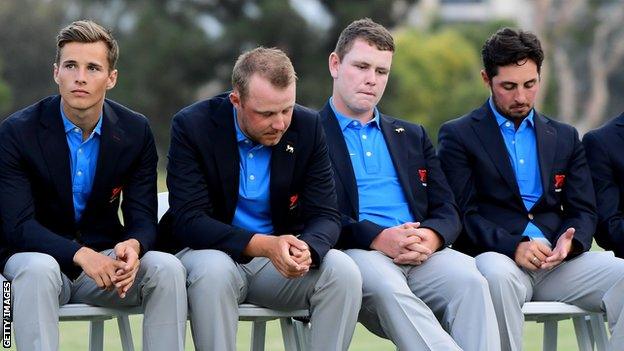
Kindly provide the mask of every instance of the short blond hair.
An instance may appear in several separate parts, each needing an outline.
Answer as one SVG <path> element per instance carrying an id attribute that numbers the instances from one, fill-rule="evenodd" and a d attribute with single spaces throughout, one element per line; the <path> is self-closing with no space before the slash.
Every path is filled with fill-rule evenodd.
<path id="1" fill-rule="evenodd" d="M 244 100 L 248 93 L 249 87 L 249 82 L 253 74 L 257 74 L 266 79 L 275 87 L 280 88 L 286 88 L 296 81 L 297 77 L 293 66 L 287 55 L 282 51 L 276 48 L 269 48 L 259 47 L 244 53 L 239 56 L 234 66 L 232 74 L 232 85 L 234 89 L 238 90 L 241 100 Z"/>

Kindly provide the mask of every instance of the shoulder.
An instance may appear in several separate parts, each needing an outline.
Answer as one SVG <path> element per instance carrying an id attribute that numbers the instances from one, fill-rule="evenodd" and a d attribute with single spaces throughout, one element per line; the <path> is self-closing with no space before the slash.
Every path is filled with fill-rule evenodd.
<path id="1" fill-rule="evenodd" d="M 612 141 L 614 137 L 618 135 L 618 130 L 624 126 L 624 113 L 608 121 L 596 129 L 592 130 L 585 134 L 584 140 L 588 139 L 592 139 L 598 141 L 605 141 L 607 140 Z"/>
<path id="2" fill-rule="evenodd" d="M 296 104 L 293 110 L 293 114 L 291 124 L 291 128 L 296 129 L 303 132 L 310 131 L 310 132 L 314 130 L 319 122 L 319 114 L 314 110 L 304 106 Z"/>
<path id="3" fill-rule="evenodd" d="M 573 138 L 578 139 L 578 132 L 575 127 L 569 124 L 555 120 L 541 113 L 537 113 L 535 118 L 539 118 L 545 123 L 556 130 L 559 137 L 568 138 Z"/>
<path id="4" fill-rule="evenodd" d="M 8 116 L 0 125 L 0 139 L 17 138 L 23 138 L 23 140 L 30 140 L 35 137 L 37 131 L 41 128 L 41 124 L 44 120 L 49 122 L 50 118 L 53 118 L 53 114 L 60 116 L 60 96 L 49 96 L 29 106 L 15 112 Z"/>
<path id="5" fill-rule="evenodd" d="M 205 123 L 216 117 L 224 111 L 230 111 L 233 107 L 229 99 L 229 92 L 227 92 L 205 100 L 196 102 L 180 110 L 174 115 L 173 120 L 174 125 L 187 125 L 191 127 L 197 124 L 203 124 L 204 127 L 209 127 Z"/>

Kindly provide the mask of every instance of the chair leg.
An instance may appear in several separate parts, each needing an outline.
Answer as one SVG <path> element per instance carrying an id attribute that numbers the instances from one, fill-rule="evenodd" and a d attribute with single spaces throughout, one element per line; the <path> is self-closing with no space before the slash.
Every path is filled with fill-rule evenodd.
<path id="1" fill-rule="evenodd" d="M 579 317 L 574 317 L 572 318 L 576 335 L 579 351 L 592 351 L 593 349 L 590 339 L 589 332 L 585 320 L 585 316 L 581 316 Z"/>
<path id="2" fill-rule="evenodd" d="M 590 316 L 591 332 L 593 336 L 597 351 L 607 351 L 608 339 L 606 329 L 604 321 L 604 314 L 593 314 Z"/>
<path id="3" fill-rule="evenodd" d="M 103 351 L 103 345 L 104 339 L 103 341 L 104 327 L 104 320 L 93 320 L 90 322 L 89 345 L 89 351 Z"/>
<path id="4" fill-rule="evenodd" d="M 289 318 L 280 318 L 280 323 L 281 327 L 284 346 L 285 351 L 297 351 L 297 343 L 295 335 L 295 329 L 292 318 L 288 317 Z"/>
<path id="5" fill-rule="evenodd" d="M 554 320 L 545 320 L 544 323 L 543 351 L 557 351 L 557 335 L 558 321 Z"/>
<path id="6" fill-rule="evenodd" d="M 134 351 L 134 347 L 133 343 L 132 334 L 130 326 L 129 319 L 127 315 L 117 315 L 117 320 L 120 336 L 122 348 L 123 351 Z"/>
<path id="7" fill-rule="evenodd" d="M 310 322 L 306 323 L 301 321 L 294 320 L 295 336 L 297 344 L 297 351 L 306 351 L 310 349 L 311 342 L 310 337 L 311 332 L 310 329 Z"/>
<path id="8" fill-rule="evenodd" d="M 264 351 L 265 349 L 266 324 L 266 321 L 253 321 L 252 324 L 251 340 L 251 344 L 250 351 Z"/>

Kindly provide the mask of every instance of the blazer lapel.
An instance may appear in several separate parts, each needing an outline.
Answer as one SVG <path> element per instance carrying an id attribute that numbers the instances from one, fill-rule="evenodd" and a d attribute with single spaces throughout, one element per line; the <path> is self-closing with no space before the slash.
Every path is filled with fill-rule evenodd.
<path id="1" fill-rule="evenodd" d="M 353 213 L 359 214 L 359 195 L 354 172 L 349 153 L 344 137 L 337 119 L 328 102 L 321 111 L 322 121 L 326 134 L 326 139 L 328 146 L 329 154 L 337 174 L 342 184 L 351 204 Z"/>
<path id="2" fill-rule="evenodd" d="M 110 183 L 115 179 L 118 161 L 122 153 L 125 140 L 125 134 L 124 130 L 120 128 L 118 116 L 106 101 L 103 110 L 103 116 L 98 157 L 96 169 L 91 194 L 85 208 L 85 213 L 97 203 L 104 201 L 109 201 L 112 194 L 110 192 L 111 187 L 122 185 Z"/>
<path id="3" fill-rule="evenodd" d="M 556 151 L 557 132 L 555 128 L 551 126 L 548 120 L 536 112 L 534 118 L 536 134 L 536 138 L 542 185 L 543 190 L 542 195 L 538 201 L 539 202 L 549 190 L 552 171 L 552 167 Z"/>
<path id="4" fill-rule="evenodd" d="M 279 224 L 282 219 L 277 213 L 282 213 L 280 204 L 282 204 L 284 198 L 289 196 L 289 189 L 292 181 L 297 153 L 297 141 L 298 137 L 297 132 L 293 131 L 291 126 L 282 138 L 278 144 L 272 147 L 270 170 L 271 171 L 270 180 L 270 201 L 272 217 L 274 225 Z M 297 117 L 293 115 L 293 120 Z"/>
<path id="5" fill-rule="evenodd" d="M 472 127 L 474 132 L 481 141 L 485 150 L 502 177 L 514 193 L 521 199 L 519 189 L 506 147 L 498 125 L 492 112 L 486 102 L 481 108 L 481 113 L 473 117 Z"/>
<path id="6" fill-rule="evenodd" d="M 396 121 L 391 121 L 381 114 L 380 119 L 382 132 L 392 160 L 404 193 L 410 205 L 410 209 L 413 209 L 415 202 L 409 180 L 408 144 L 408 137 L 407 137 L 403 127 L 396 123 Z"/>
<path id="7" fill-rule="evenodd" d="M 45 107 L 40 120 L 43 127 L 39 129 L 38 134 L 39 142 L 41 150 L 60 200 L 61 206 L 65 211 L 67 218 L 74 222 L 74 213 L 72 183 L 69 155 L 69 150 L 60 111 L 60 97 L 52 100 Z"/>
<path id="8" fill-rule="evenodd" d="M 215 129 L 217 133 L 210 138 L 214 140 L 212 144 L 217 146 L 215 150 L 215 157 L 219 158 L 216 164 L 220 180 L 223 187 L 225 203 L 225 213 L 233 218 L 238 198 L 239 180 L 240 171 L 238 146 L 236 139 L 236 131 L 234 123 L 233 106 L 227 98 L 221 105 L 215 114 L 209 118 L 219 127 Z"/>

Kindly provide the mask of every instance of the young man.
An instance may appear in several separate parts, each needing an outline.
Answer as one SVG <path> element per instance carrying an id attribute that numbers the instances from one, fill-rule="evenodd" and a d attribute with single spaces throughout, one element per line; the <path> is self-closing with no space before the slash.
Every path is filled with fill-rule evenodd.
<path id="1" fill-rule="evenodd" d="M 622 212 L 624 204 L 624 155 L 622 151 L 624 147 L 624 113 L 601 127 L 586 134 L 583 138 L 583 143 L 586 151 L 588 164 L 591 172 L 597 203 L 598 225 L 595 237 L 597 243 L 606 250 L 612 250 L 617 257 L 624 258 L 624 216 Z"/>
<path id="2" fill-rule="evenodd" d="M 177 254 L 188 271 L 187 281 L 192 331 L 196 350 L 235 350 L 239 303 L 246 302 L 282 310 L 309 308 L 311 312 L 311 328 L 312 350 L 346 350 L 352 337 L 361 300 L 361 278 L 356 266 L 344 253 L 331 249 L 338 237 L 339 225 L 334 185 L 324 135 L 316 114 L 296 104 L 296 75 L 289 58 L 281 50 L 258 48 L 240 55 L 232 72 L 233 91 L 187 107 L 173 117 L 167 181 L 170 193 L 170 210 L 161 223 L 164 233 L 171 225 L 175 239 L 169 244 L 183 249 Z"/>
<path id="3" fill-rule="evenodd" d="M 433 147 L 422 126 L 381 114 L 376 107 L 384 92 L 390 71 L 394 49 L 393 38 L 387 29 L 369 19 L 352 22 L 341 34 L 335 49 L 329 57 L 329 68 L 333 81 L 333 93 L 320 115 L 326 134 L 336 182 L 339 208 L 342 215 L 342 232 L 340 245 L 359 267 L 363 280 L 363 299 L 359 320 L 371 331 L 394 342 L 400 350 L 442 349 L 447 350 L 497 350 L 499 343 L 493 308 L 486 281 L 479 273 L 472 258 L 449 248 L 459 232 L 460 224 L 453 197 L 441 170 Z"/>
<path id="4" fill-rule="evenodd" d="M 54 80 L 59 85 L 60 96 L 49 97 L 10 116 L 0 127 L 0 209 L 3 233 L 9 251 L 2 261 L 4 276 L 12 282 L 14 321 L 17 349 L 22 350 L 58 350 L 58 322 L 59 306 L 69 302 L 86 303 L 101 306 L 127 306 L 142 305 L 145 309 L 143 344 L 144 350 L 183 350 L 187 306 L 184 268 L 173 255 L 150 250 L 156 239 L 156 170 L 157 156 L 153 138 L 146 118 L 112 101 L 104 99 L 106 91 L 114 87 L 118 75 L 115 65 L 118 55 L 118 46 L 110 32 L 92 21 L 77 21 L 62 29 L 57 38 L 57 52 L 54 68 Z M 118 212 L 120 201 L 124 225 L 119 224 Z"/>
<path id="5" fill-rule="evenodd" d="M 454 247 L 476 257 L 477 266 L 488 281 L 497 316 L 503 350 L 522 350 L 523 306 L 526 301 L 558 301 L 570 303 L 591 311 L 606 311 L 612 333 L 611 346 L 624 345 L 624 333 L 622 297 L 624 293 L 624 261 L 614 258 L 612 253 L 589 252 L 596 223 L 594 194 L 584 152 L 576 130 L 572 127 L 549 119 L 535 111 L 534 104 L 540 85 L 540 71 L 543 55 L 539 40 L 531 33 L 504 28 L 489 38 L 483 46 L 482 55 L 484 67 L 481 73 L 484 82 L 491 92 L 491 97 L 479 108 L 462 117 L 444 124 L 439 132 L 439 157 L 459 207 L 465 228 Z"/>

